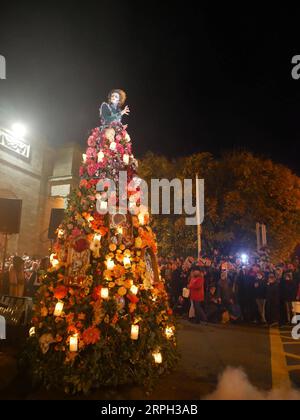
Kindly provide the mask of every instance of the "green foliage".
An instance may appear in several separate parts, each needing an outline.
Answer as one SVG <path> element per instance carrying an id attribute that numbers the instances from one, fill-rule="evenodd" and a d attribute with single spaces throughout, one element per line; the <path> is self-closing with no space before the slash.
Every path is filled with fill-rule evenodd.
<path id="1" fill-rule="evenodd" d="M 279 260 L 288 258 L 300 241 L 300 179 L 287 168 L 271 161 L 246 152 L 237 152 L 224 155 L 219 159 L 214 159 L 210 153 L 200 153 L 171 162 L 162 157 L 149 154 L 142 160 L 140 176 L 148 181 L 152 178 L 160 177 L 165 178 L 195 179 L 197 173 L 205 182 L 205 219 L 202 227 L 204 252 L 208 252 L 216 247 L 228 252 L 232 252 L 242 248 L 251 250 L 256 248 L 256 238 L 255 227 L 257 222 L 266 223 L 268 236 L 268 244 L 274 259 Z M 186 227 L 184 216 L 169 218 L 155 216 L 154 226 L 159 240 L 160 254 L 165 255 L 175 254 L 180 255 L 196 254 L 197 250 L 196 233 L 196 227 Z"/>

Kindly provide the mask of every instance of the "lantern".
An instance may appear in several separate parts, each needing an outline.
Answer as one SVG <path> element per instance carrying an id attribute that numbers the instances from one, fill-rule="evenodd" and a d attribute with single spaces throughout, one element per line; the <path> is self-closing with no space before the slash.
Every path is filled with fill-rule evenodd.
<path id="1" fill-rule="evenodd" d="M 101 298 L 104 299 L 108 299 L 109 295 L 109 289 L 107 288 L 102 288 L 101 291 Z"/>
<path id="2" fill-rule="evenodd" d="M 134 340 L 138 340 L 139 334 L 139 326 L 137 325 L 132 325 L 131 330 L 131 339 Z"/>
<path id="3" fill-rule="evenodd" d="M 110 259 L 111 260 L 107 260 L 106 265 L 107 263 L 107 269 L 109 270 L 113 270 L 115 266 L 115 265 L 114 261 Z"/>
<path id="4" fill-rule="evenodd" d="M 139 213 L 138 217 L 140 225 L 144 225 L 145 223 L 145 217 L 144 213 Z"/>
<path id="5" fill-rule="evenodd" d="M 172 338 L 174 335 L 173 327 L 166 327 L 165 334 L 168 339 Z"/>
<path id="6" fill-rule="evenodd" d="M 157 364 L 161 364 L 162 362 L 162 356 L 161 352 L 157 351 L 158 352 L 155 352 L 152 354 L 154 358 L 155 363 Z"/>
<path id="7" fill-rule="evenodd" d="M 70 352 L 77 352 L 78 350 L 78 334 L 76 334 L 70 337 Z"/>
<path id="8" fill-rule="evenodd" d="M 64 303 L 60 301 L 58 302 L 57 302 L 54 313 L 54 316 L 58 317 L 61 316 L 63 310 L 64 304 Z"/>
<path id="9" fill-rule="evenodd" d="M 123 260 L 123 262 L 125 269 L 129 269 L 131 266 L 131 261 L 129 257 L 127 256 L 125 256 Z"/>
<path id="10" fill-rule="evenodd" d="M 137 286 L 133 285 L 132 286 L 130 289 L 131 293 L 135 295 L 137 295 L 138 291 L 139 290 Z"/>

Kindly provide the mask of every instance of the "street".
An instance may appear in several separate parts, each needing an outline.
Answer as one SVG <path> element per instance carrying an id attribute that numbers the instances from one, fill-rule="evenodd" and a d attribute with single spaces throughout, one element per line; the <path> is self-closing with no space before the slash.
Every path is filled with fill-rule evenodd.
<path id="1" fill-rule="evenodd" d="M 233 325 L 195 325 L 182 320 L 179 327 L 179 346 L 181 354 L 181 360 L 177 370 L 171 374 L 160 379 L 154 391 L 148 395 L 142 389 L 135 387 L 123 387 L 115 389 L 98 390 L 88 396 L 79 397 L 84 399 L 101 400 L 109 399 L 114 400 L 118 399 L 132 400 L 147 399 L 162 400 L 166 399 L 177 400 L 205 399 L 216 390 L 220 376 L 227 368 L 242 368 L 248 378 L 251 385 L 261 391 L 268 391 L 274 388 L 281 388 L 300 387 L 300 342 L 292 339 L 290 326 L 279 330 L 255 326 Z M 0 383 L 1 399 L 65 399 L 64 395 L 41 389 L 32 389 L 27 379 L 17 373 L 16 360 L 16 353 L 11 349 L 6 349 L 0 355 Z M 235 390 L 231 389 L 233 395 L 235 399 Z"/>

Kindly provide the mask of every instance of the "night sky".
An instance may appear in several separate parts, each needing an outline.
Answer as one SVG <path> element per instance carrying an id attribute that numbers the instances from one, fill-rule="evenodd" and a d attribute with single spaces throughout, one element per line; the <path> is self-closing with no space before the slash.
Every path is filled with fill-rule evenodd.
<path id="1" fill-rule="evenodd" d="M 282 8 L 273 4 L 265 10 L 251 2 L 247 7 L 243 4 L 230 8 L 227 4 L 221 7 L 216 3 L 206 7 L 195 1 L 167 2 L 104 1 L 84 2 L 79 6 L 74 2 L 52 3 L 47 8 L 46 1 L 32 7 L 28 1 L 18 6 L 13 2 L 1 4 L 0 17 L 0 54 L 5 56 L 7 61 L 7 80 L 0 82 L 0 117 L 7 125 L 18 119 L 28 126 L 31 135 L 46 137 L 51 145 L 73 142 L 84 144 L 90 129 L 99 124 L 98 108 L 111 88 L 121 88 L 127 91 L 131 115 L 127 120 L 134 144 L 135 154 L 139 157 L 149 150 L 172 157 L 187 155 L 194 152 L 209 151 L 218 156 L 225 150 L 249 150 L 288 165 L 300 175 L 300 167 L 298 163 L 300 130 L 300 81 L 291 79 L 292 57 L 300 53 L 299 12 L 291 7 Z"/>

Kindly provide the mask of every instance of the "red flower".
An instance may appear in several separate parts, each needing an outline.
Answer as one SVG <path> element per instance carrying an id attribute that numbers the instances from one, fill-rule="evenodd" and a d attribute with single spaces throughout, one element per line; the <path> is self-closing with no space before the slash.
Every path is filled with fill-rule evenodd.
<path id="1" fill-rule="evenodd" d="M 84 179 L 80 181 L 80 188 L 85 187 L 83 188 L 87 188 L 88 182 L 88 181 Z"/>
<path id="2" fill-rule="evenodd" d="M 101 292 L 102 286 L 96 286 L 93 291 L 92 296 L 93 300 L 95 300 L 95 301 L 99 300 L 101 296 Z"/>
<path id="3" fill-rule="evenodd" d="M 91 327 L 89 328 L 83 332 L 82 337 L 83 340 L 86 345 L 92 344 L 96 344 L 100 339 L 100 331 L 98 328 L 94 327 Z"/>
<path id="4" fill-rule="evenodd" d="M 54 290 L 54 295 L 56 299 L 60 300 L 65 298 L 68 292 L 68 288 L 66 286 L 60 285 L 62 286 L 57 286 Z"/>
<path id="5" fill-rule="evenodd" d="M 76 252 L 80 253 L 86 250 L 87 249 L 89 249 L 89 244 L 87 240 L 83 238 L 76 240 L 73 247 Z"/>
<path id="6" fill-rule="evenodd" d="M 168 309 L 167 312 L 168 315 L 172 315 L 173 314 L 173 310 L 172 309 Z"/>
<path id="7" fill-rule="evenodd" d="M 139 298 L 137 298 L 137 296 L 132 294 L 128 294 L 127 297 L 130 301 L 130 302 L 135 304 L 139 302 Z"/>

